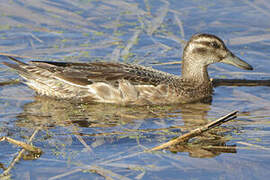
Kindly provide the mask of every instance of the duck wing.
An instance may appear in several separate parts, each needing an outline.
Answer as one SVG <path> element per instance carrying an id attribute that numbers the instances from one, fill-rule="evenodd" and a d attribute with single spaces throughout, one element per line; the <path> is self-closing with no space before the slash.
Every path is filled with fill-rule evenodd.
<path id="1" fill-rule="evenodd" d="M 168 81 L 173 78 L 174 75 L 164 72 L 156 70 L 151 68 L 138 65 L 121 63 L 109 62 L 95 62 L 85 63 L 63 62 L 37 61 L 30 61 L 29 64 L 24 63 L 12 57 L 9 57 L 18 64 L 7 63 L 5 62 L 4 64 L 12 68 L 17 70 L 19 73 L 24 74 L 30 73 L 31 75 L 28 74 L 28 78 L 35 75 L 40 76 L 49 76 L 46 78 L 55 78 L 59 80 L 64 81 L 70 84 L 78 86 L 86 86 L 98 82 L 103 82 L 114 85 L 118 85 L 118 81 L 123 79 L 129 81 L 131 84 L 136 85 L 140 84 L 143 85 L 159 85 L 160 83 Z"/>
<path id="2" fill-rule="evenodd" d="M 61 80 L 67 81 L 76 85 L 87 85 L 92 84 L 98 82 L 104 82 L 115 85 L 118 84 L 118 81 L 123 79 L 128 81 L 132 84 L 137 85 L 135 84 L 152 85 L 157 85 L 169 79 L 172 75 L 150 68 L 137 65 L 120 63 L 106 62 L 77 63 L 59 62 L 36 61 L 32 61 L 31 64 L 36 66 L 42 69 L 45 69 L 54 74 L 54 76 Z"/>

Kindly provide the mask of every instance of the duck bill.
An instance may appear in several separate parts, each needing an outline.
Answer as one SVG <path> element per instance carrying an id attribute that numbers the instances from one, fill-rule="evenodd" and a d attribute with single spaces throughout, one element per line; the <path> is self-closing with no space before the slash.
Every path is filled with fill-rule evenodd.
<path id="1" fill-rule="evenodd" d="M 236 56 L 230 52 L 225 58 L 220 61 L 221 62 L 223 63 L 232 65 L 241 69 L 248 70 L 253 70 L 253 67 L 241 59 Z"/>

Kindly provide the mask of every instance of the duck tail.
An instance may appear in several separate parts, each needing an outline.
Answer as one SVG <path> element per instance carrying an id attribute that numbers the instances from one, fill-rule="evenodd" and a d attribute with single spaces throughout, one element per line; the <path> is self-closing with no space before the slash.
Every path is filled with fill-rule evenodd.
<path id="1" fill-rule="evenodd" d="M 28 65 L 28 64 L 21 61 L 13 57 L 9 56 L 7 56 L 8 58 L 17 63 L 21 65 Z"/>
<path id="2" fill-rule="evenodd" d="M 3 64 L 13 69 L 14 69 L 19 72 L 27 72 L 27 69 L 26 71 L 25 66 L 27 66 L 29 65 L 25 63 L 14 58 L 10 56 L 6 56 L 9 58 L 13 61 L 17 63 L 16 64 L 7 62 L 2 62 L 2 64 Z"/>

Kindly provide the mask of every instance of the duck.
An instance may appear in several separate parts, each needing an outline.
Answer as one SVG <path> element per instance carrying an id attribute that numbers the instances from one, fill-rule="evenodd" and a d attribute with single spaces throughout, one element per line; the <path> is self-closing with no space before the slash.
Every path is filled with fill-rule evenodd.
<path id="1" fill-rule="evenodd" d="M 161 71 L 148 67 L 136 64 L 130 64 L 118 62 L 87 62 L 89 63 L 71 62 L 37 61 L 23 62 L 11 56 L 7 57 L 16 63 L 3 62 L 3 64 L 15 70 L 24 79 L 24 83 L 36 91 L 38 95 L 47 96 L 52 98 L 69 100 L 78 102 L 97 103 L 107 103 L 123 105 L 161 105 L 176 104 L 191 103 L 211 98 L 213 93 L 213 84 L 209 77 L 207 69 L 210 64 L 217 63 L 222 63 L 229 64 L 244 70 L 253 70 L 253 67 L 235 55 L 226 47 L 224 42 L 217 36 L 210 34 L 201 33 L 193 35 L 184 47 L 182 59 L 182 75 L 180 76 Z"/>

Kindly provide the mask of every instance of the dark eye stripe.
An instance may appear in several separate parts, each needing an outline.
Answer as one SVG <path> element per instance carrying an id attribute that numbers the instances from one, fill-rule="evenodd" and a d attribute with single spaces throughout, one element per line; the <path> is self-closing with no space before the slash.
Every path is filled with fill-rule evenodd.
<path id="1" fill-rule="evenodd" d="M 220 46 L 217 42 L 213 41 L 215 42 L 211 42 L 210 45 L 215 48 L 220 48 Z"/>
<path id="2" fill-rule="evenodd" d="M 220 46 L 216 41 L 208 42 L 210 41 L 202 41 L 196 42 L 195 40 L 195 43 L 209 47 L 212 47 L 217 49 L 221 47 Z"/>
<path id="3" fill-rule="evenodd" d="M 192 51 L 192 53 L 205 54 L 207 52 L 207 48 L 199 47 L 201 48 L 194 48 Z"/>

